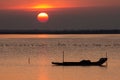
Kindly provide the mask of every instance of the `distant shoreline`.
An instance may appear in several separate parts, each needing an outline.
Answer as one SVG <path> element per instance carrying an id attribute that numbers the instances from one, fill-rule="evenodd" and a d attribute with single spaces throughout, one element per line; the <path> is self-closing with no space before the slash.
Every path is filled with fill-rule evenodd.
<path id="1" fill-rule="evenodd" d="M 120 30 L 116 30 L 118 29 L 114 30 L 58 30 L 54 31 L 46 30 L 0 30 L 0 34 L 120 34 Z"/>

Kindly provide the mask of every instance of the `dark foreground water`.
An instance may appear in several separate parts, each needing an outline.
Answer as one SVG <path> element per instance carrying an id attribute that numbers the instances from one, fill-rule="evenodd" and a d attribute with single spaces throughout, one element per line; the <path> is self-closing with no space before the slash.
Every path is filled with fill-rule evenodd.
<path id="1" fill-rule="evenodd" d="M 3 80 L 119 80 L 120 78 L 120 35 L 118 34 L 113 35 L 113 34 L 106 35 L 104 34 L 93 35 L 87 34 L 89 35 L 0 35 L 0 79 Z M 55 66 L 50 63 L 53 61 L 57 61 L 62 62 L 62 54 L 63 50 L 65 53 L 65 61 L 79 61 L 83 59 L 89 59 L 93 61 L 97 61 L 100 57 L 105 57 L 106 53 L 108 54 L 108 65 L 107 67 L 93 66 L 64 66 L 66 67 L 60 66 Z"/>

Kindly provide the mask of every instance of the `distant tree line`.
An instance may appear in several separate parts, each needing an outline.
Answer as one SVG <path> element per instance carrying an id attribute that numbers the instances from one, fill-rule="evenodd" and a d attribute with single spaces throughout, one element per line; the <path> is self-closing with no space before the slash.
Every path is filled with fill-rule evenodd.
<path id="1" fill-rule="evenodd" d="M 120 34 L 120 30 L 118 29 L 109 30 L 105 30 L 101 29 L 102 30 L 0 30 L 0 34 Z"/>

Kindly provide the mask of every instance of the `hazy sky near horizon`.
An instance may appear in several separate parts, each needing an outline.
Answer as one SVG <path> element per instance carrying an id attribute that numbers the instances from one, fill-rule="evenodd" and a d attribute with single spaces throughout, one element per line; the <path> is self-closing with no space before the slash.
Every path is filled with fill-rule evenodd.
<path id="1" fill-rule="evenodd" d="M 1 0 L 0 3 L 0 30 L 26 30 L 24 29 L 31 30 L 74 30 L 91 29 L 120 29 L 120 0 L 40 0 L 19 0 L 21 1 L 15 0 Z M 48 22 L 44 23 L 42 23 L 37 20 L 37 16 L 40 12 L 44 12 L 48 13 L 49 17 L 49 18 Z M 38 6 L 38 8 L 41 8 L 40 4 L 41 5 L 50 5 L 44 7 L 51 8 L 57 8 L 55 9 L 42 9 L 32 10 L 34 9 L 24 10 L 28 8 L 26 7 Z M 15 10 L 14 10 L 11 8 L 15 8 Z M 80 7 L 78 8 L 75 7 Z"/>

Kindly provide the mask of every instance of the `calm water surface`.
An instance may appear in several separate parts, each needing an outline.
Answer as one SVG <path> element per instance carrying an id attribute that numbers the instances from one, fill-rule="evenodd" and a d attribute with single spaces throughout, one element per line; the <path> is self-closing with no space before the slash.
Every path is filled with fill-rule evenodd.
<path id="1" fill-rule="evenodd" d="M 120 35 L 118 34 L 107 34 L 109 35 L 103 34 L 97 34 L 93 35 L 89 34 L 85 35 L 49 35 L 46 34 L 42 35 L 0 35 L 0 79 L 3 80 L 119 80 L 120 78 Z M 65 53 L 65 61 L 79 61 L 83 59 L 89 59 L 92 61 L 96 61 L 101 57 L 105 57 L 106 53 L 108 53 L 108 66 L 106 67 L 92 66 L 88 66 L 82 67 L 84 66 L 64 66 L 66 67 L 60 66 L 55 66 L 50 63 L 53 61 L 57 61 L 62 62 L 62 54 L 63 50 Z"/>

